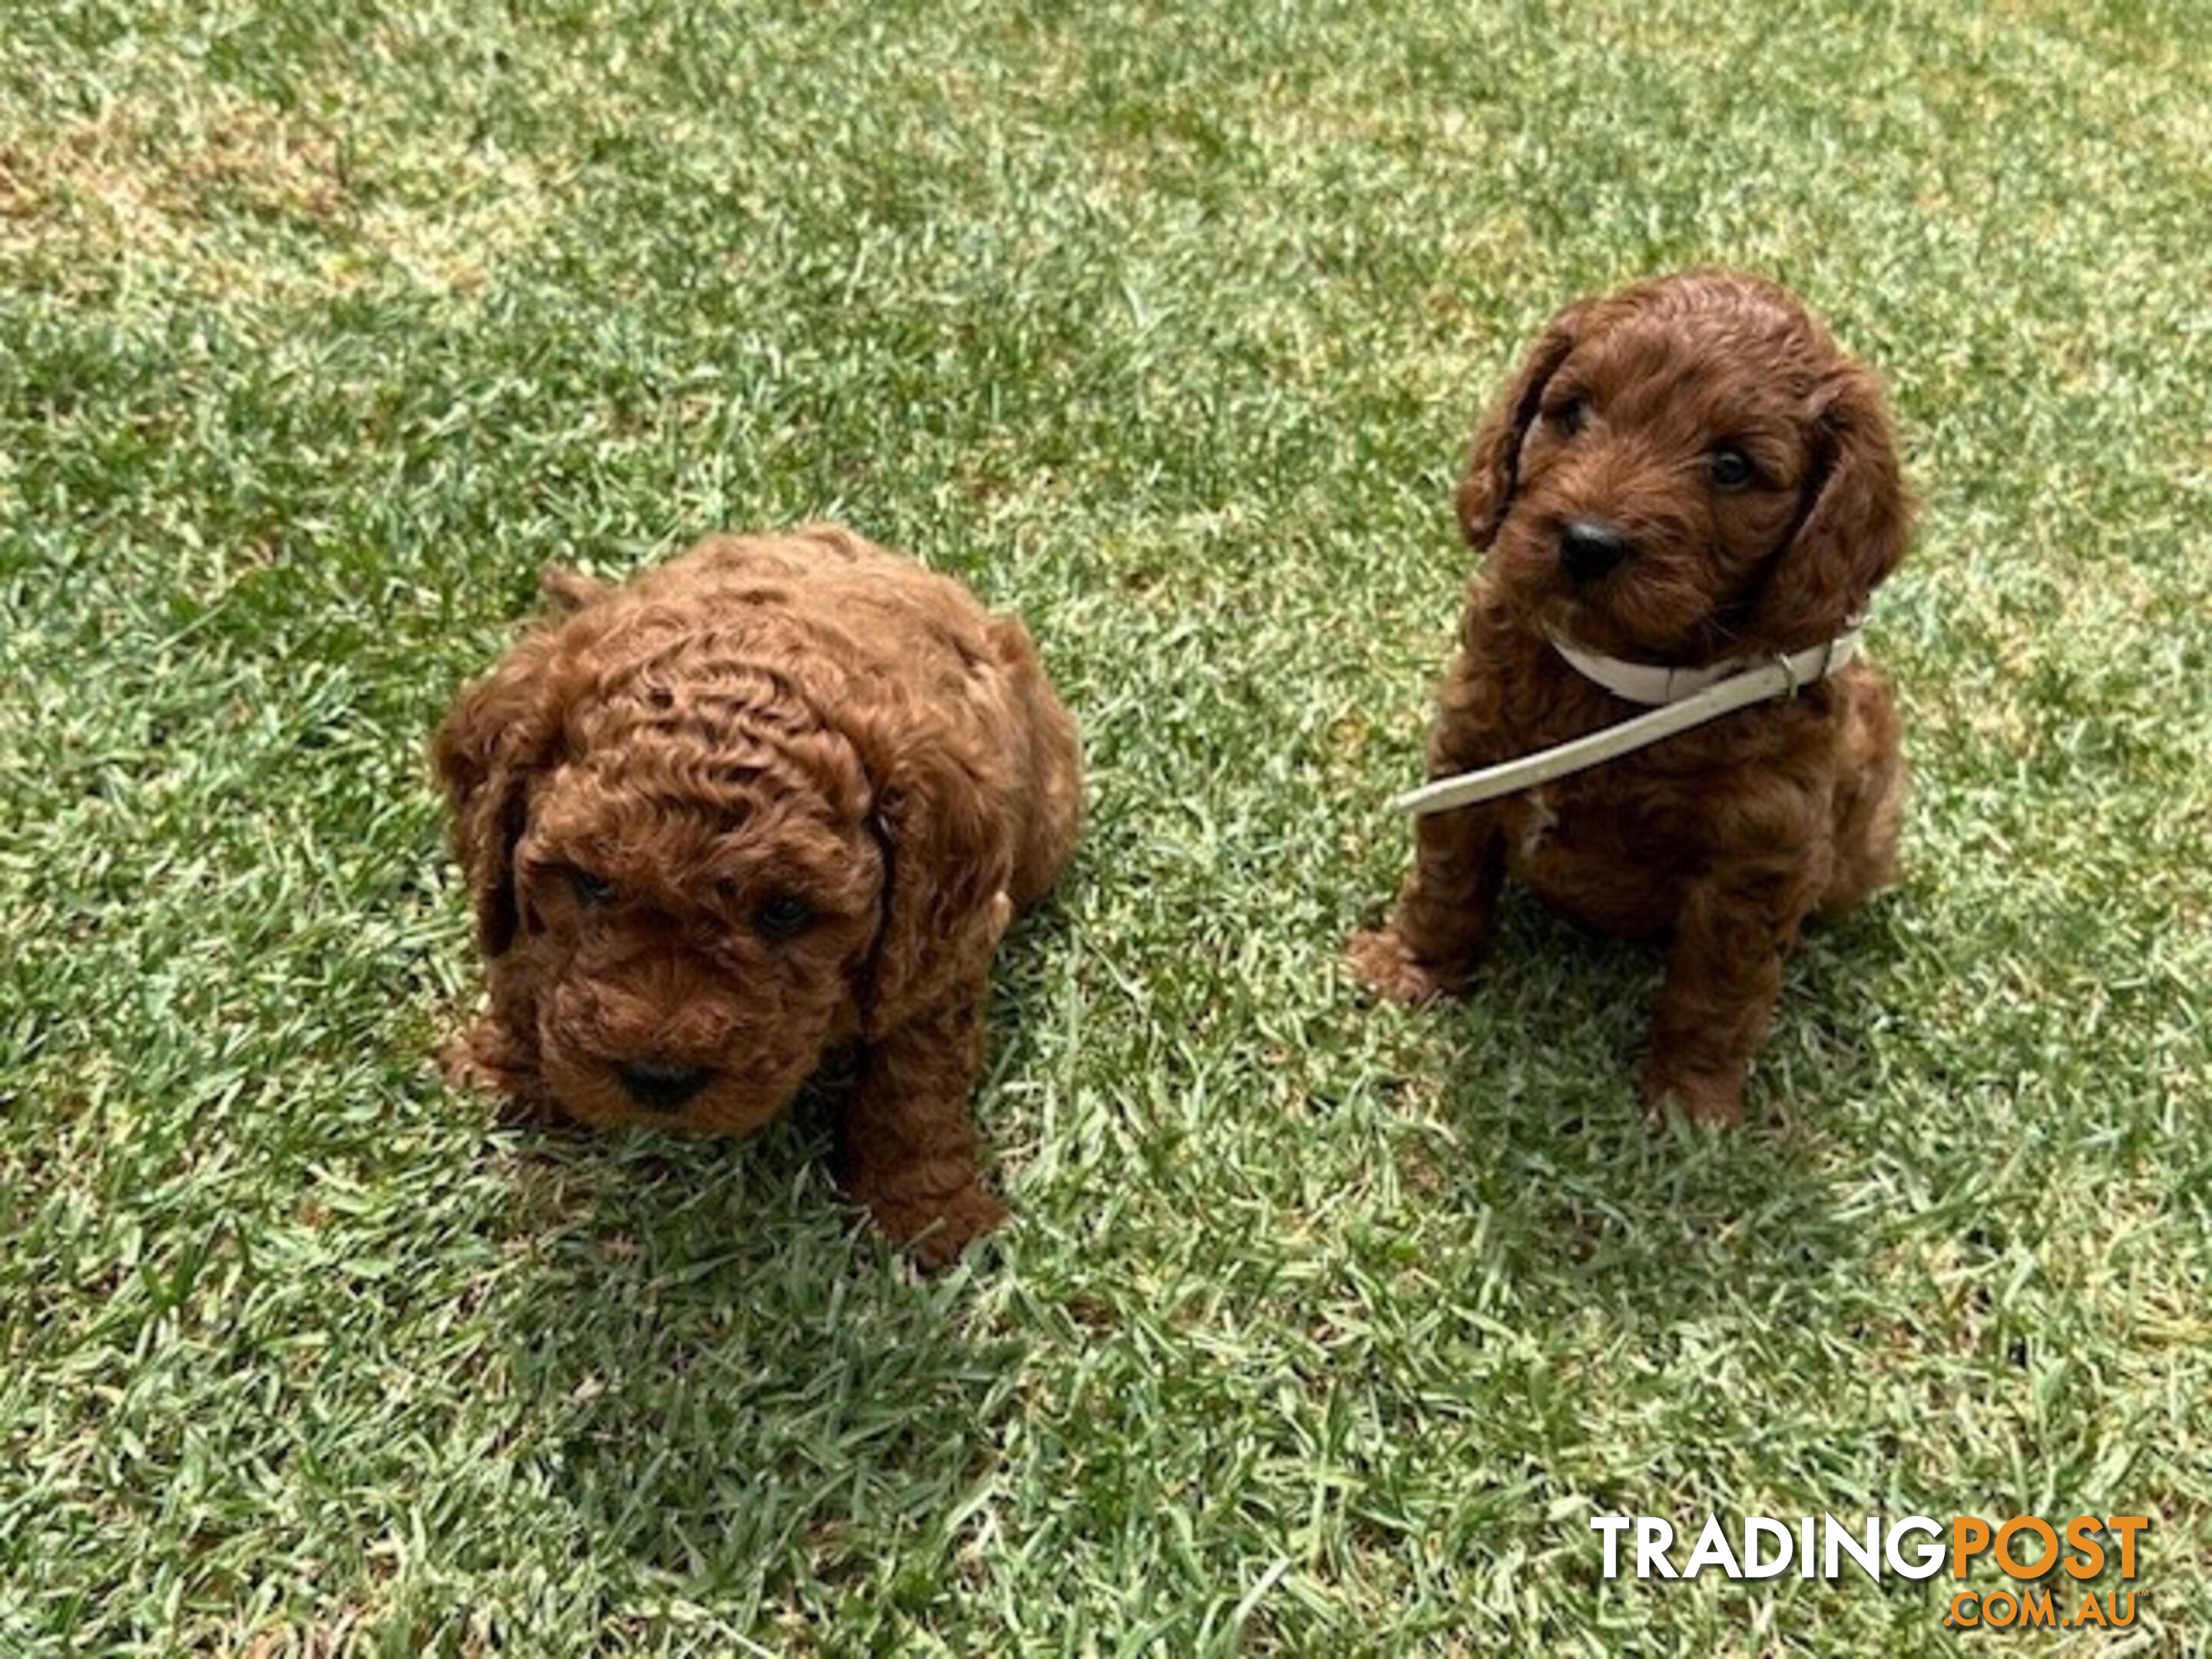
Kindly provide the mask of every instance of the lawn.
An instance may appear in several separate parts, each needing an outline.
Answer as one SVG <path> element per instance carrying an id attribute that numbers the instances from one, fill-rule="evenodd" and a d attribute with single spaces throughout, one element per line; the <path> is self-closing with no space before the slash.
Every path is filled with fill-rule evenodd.
<path id="1" fill-rule="evenodd" d="M 1516 4 L 551 3 L 17 0 L 0 20 L 0 1654 L 495 1654 L 1945 1650 L 1948 1581 L 1605 1582 L 1592 1515 L 2149 1514 L 2138 1648 L 2212 1643 L 2212 11 L 2194 3 Z M 1016 1224 L 949 1277 L 918 1281 L 838 1201 L 804 1121 L 742 1146 L 527 1133 L 442 1086 L 428 1057 L 474 995 L 473 960 L 423 750 L 453 689 L 497 653 L 549 557 L 617 575 L 706 531 L 831 516 L 915 553 L 1025 617 L 1086 734 L 1091 819 L 1070 878 L 1003 953 L 981 1118 Z M 1656 957 L 1573 933 L 1522 898 L 1472 999 L 1417 1015 L 1362 1006 L 1339 953 L 1395 883 L 1427 699 L 1466 574 L 1448 497 L 1473 418 L 1523 340 L 1561 301 L 1638 274 L 1717 259 L 1787 280 L 1889 377 L 1925 514 L 1872 635 L 1900 691 L 1916 779 L 1903 886 L 1798 956 L 1739 1133 L 1644 1132 L 1632 1082 Z"/>

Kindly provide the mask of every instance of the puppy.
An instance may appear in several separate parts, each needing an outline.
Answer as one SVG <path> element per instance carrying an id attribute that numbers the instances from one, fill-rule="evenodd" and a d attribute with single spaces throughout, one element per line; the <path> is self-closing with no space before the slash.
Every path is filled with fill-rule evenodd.
<path id="1" fill-rule="evenodd" d="M 717 537 L 617 588 L 554 570 L 544 582 L 556 611 L 458 698 L 433 744 L 488 970 L 489 1008 L 458 1049 L 455 1068 L 534 1109 L 585 1121 L 744 1135 L 775 1117 L 831 1051 L 858 1045 L 858 1079 L 836 1129 L 839 1175 L 882 1229 L 927 1267 L 942 1267 L 1005 1214 L 981 1181 L 969 1098 L 981 1066 L 988 971 L 1008 921 L 1048 890 L 1077 839 L 1079 793 L 1077 736 L 1018 620 L 988 614 L 961 585 L 832 526 L 781 536 Z"/>
<path id="2" fill-rule="evenodd" d="M 1455 503 L 1467 540 L 1488 558 L 1473 580 L 1425 753 L 1431 778 L 1494 765 L 1644 713 L 1570 664 L 1560 647 L 1640 664 L 1689 668 L 1765 661 L 1844 635 L 1904 554 L 1910 518 L 1881 387 L 1785 290 L 1747 275 L 1700 270 L 1569 305 L 1553 319 L 1478 429 Z M 1894 878 L 1904 778 L 1893 699 L 1881 677 L 1861 659 L 1784 700 L 1756 704 L 1566 779 L 1416 822 L 1414 864 L 1384 927 L 1355 935 L 1348 950 L 1355 975 L 1376 994 L 1411 1005 L 1461 988 L 1489 939 L 1502 878 L 1510 872 L 1572 919 L 1606 933 L 1672 940 L 1640 1085 L 1647 1109 L 1672 1101 L 1693 1120 L 1737 1121 L 1748 1066 L 1777 1000 L 1784 959 L 1809 915 L 1838 914 Z"/>

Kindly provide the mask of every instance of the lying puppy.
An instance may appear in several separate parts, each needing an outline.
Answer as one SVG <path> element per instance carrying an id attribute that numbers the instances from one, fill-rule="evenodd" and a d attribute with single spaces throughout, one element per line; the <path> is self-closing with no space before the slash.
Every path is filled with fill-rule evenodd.
<path id="1" fill-rule="evenodd" d="M 1627 664 L 1690 669 L 1771 660 L 1844 635 L 1904 552 L 1910 518 L 1880 387 L 1784 289 L 1750 276 L 1711 270 L 1666 277 L 1568 307 L 1554 318 L 1477 432 L 1456 507 L 1468 543 L 1489 556 L 1473 582 L 1425 756 L 1431 779 L 1504 762 L 1624 720 L 1660 699 L 1634 682 L 1666 680 Z M 1641 1085 L 1648 1109 L 1672 1100 L 1694 1120 L 1738 1120 L 1746 1075 L 1778 996 L 1783 961 L 1808 915 L 1839 913 L 1893 878 L 1904 780 L 1892 697 L 1879 673 L 1859 659 L 1784 699 L 1753 705 L 1568 778 L 1417 821 L 1415 862 L 1386 926 L 1351 940 L 1354 973 L 1376 993 L 1411 1005 L 1460 988 L 1488 939 L 1502 877 L 1509 870 L 1571 918 L 1609 934 L 1672 937 Z M 1638 692 L 1631 702 L 1590 677 L 1594 671 Z"/>
<path id="2" fill-rule="evenodd" d="M 942 1266 L 1005 1213 L 980 1181 L 969 1098 L 981 1066 L 988 970 L 1011 917 L 1048 891 L 1075 842 L 1080 803 L 1077 737 L 1018 620 L 988 615 L 960 585 L 831 526 L 783 537 L 714 538 L 618 588 L 553 570 L 544 586 L 557 611 L 460 696 L 436 737 L 433 759 L 451 805 L 453 848 L 472 891 L 490 1005 L 455 1054 L 457 1070 L 536 1109 L 556 1109 L 584 1121 L 746 1134 L 777 1115 L 832 1049 L 859 1044 L 858 1081 L 836 1129 L 841 1178 L 884 1231 L 929 1267 Z"/>

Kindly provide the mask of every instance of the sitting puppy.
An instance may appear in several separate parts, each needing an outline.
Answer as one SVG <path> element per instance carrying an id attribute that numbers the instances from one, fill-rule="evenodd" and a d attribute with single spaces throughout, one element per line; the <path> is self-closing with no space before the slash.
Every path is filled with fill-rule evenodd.
<path id="1" fill-rule="evenodd" d="M 1426 750 L 1431 778 L 1510 761 L 1644 713 L 1567 657 L 1688 670 L 1761 663 L 1845 635 L 1903 553 L 1910 519 L 1880 386 L 1784 289 L 1750 276 L 1707 270 L 1663 278 L 1568 307 L 1553 319 L 1476 434 L 1456 505 L 1468 543 L 1489 556 L 1473 582 Z M 1671 1099 L 1693 1120 L 1738 1120 L 1748 1065 L 1777 1000 L 1784 958 L 1808 915 L 1839 913 L 1893 878 L 1904 780 L 1891 694 L 1873 667 L 1855 660 L 1784 698 L 1755 704 L 1555 782 L 1417 821 L 1415 860 L 1386 926 L 1350 942 L 1354 973 L 1374 992 L 1411 1005 L 1461 987 L 1488 939 L 1502 877 L 1509 870 L 1569 917 L 1610 934 L 1672 937 L 1641 1085 L 1648 1109 Z"/>
<path id="2" fill-rule="evenodd" d="M 583 1121 L 746 1134 L 777 1115 L 832 1049 L 858 1044 L 858 1080 L 836 1128 L 841 1177 L 883 1230 L 927 1267 L 943 1266 L 1005 1213 L 980 1181 L 969 1098 L 981 1066 L 988 970 L 1011 917 L 1048 890 L 1077 838 L 1079 793 L 1077 738 L 1018 620 L 988 615 L 958 583 L 830 526 L 781 537 L 714 538 L 618 588 L 552 570 L 544 585 L 558 611 L 459 696 L 433 749 L 488 966 L 489 1008 L 458 1050 L 456 1067 L 534 1109 L 557 1109 Z"/>

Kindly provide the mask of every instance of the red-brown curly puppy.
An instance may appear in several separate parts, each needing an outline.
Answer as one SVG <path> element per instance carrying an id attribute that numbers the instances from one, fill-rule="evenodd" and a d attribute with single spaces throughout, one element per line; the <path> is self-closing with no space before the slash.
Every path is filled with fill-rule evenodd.
<path id="1" fill-rule="evenodd" d="M 1477 432 L 1456 505 L 1468 540 L 1489 556 L 1473 582 L 1425 755 L 1431 778 L 1470 770 L 1562 743 L 1643 712 L 1571 666 L 1557 646 L 1644 664 L 1698 666 L 1800 651 L 1842 635 L 1903 555 L 1910 517 L 1880 386 L 1784 289 L 1744 275 L 1704 270 L 1571 304 L 1554 318 Z M 1874 668 L 1856 661 L 1788 700 L 1759 704 L 1532 791 L 1419 820 L 1415 861 L 1386 926 L 1351 941 L 1354 971 L 1375 992 L 1412 1005 L 1461 987 L 1487 940 L 1502 878 L 1508 870 L 1574 920 L 1609 933 L 1672 939 L 1641 1085 L 1649 1108 L 1671 1099 L 1693 1119 L 1737 1120 L 1747 1071 L 1777 999 L 1784 958 L 1809 915 L 1839 913 L 1893 878 L 1904 780 L 1891 694 Z"/>
<path id="2" fill-rule="evenodd" d="M 433 757 L 452 807 L 453 847 L 472 890 L 490 1003 L 457 1055 L 459 1068 L 531 1107 L 588 1121 L 744 1134 L 776 1115 L 833 1048 L 859 1044 L 858 1083 L 836 1127 L 841 1178 L 888 1235 L 939 1267 L 1005 1213 L 981 1182 L 969 1098 L 981 1066 L 988 969 L 1011 917 L 1048 890 L 1077 837 L 1079 792 L 1077 737 L 1017 619 L 988 615 L 959 584 L 831 526 L 783 536 L 714 538 L 618 588 L 550 571 L 544 586 L 560 612 L 528 633 L 492 673 L 465 689 L 437 734 Z"/>

